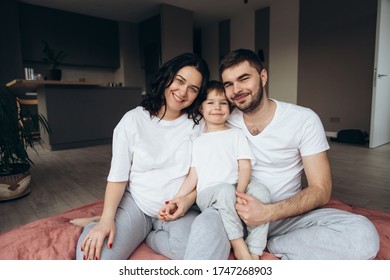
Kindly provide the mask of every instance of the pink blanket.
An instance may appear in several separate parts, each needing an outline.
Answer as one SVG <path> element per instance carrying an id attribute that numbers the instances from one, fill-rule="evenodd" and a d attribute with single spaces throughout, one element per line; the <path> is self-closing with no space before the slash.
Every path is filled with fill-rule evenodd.
<path id="1" fill-rule="evenodd" d="M 69 220 L 80 217 L 99 215 L 102 211 L 103 204 L 101 200 L 63 213 L 52 217 L 39 220 L 19 227 L 10 231 L 0 234 L 0 259 L 7 260 L 28 260 L 32 259 L 37 260 L 41 259 L 48 260 L 70 260 L 75 259 L 75 249 L 78 238 L 81 232 L 81 228 L 68 223 Z M 326 207 L 331 207 L 363 215 L 370 219 L 375 225 L 380 235 L 380 250 L 375 258 L 390 260 L 390 214 L 385 212 L 350 206 L 336 199 L 332 199 Z M 161 255 L 155 253 L 143 242 L 130 257 L 129 259 L 156 260 L 168 259 Z M 265 253 L 261 259 L 277 259 L 273 254 Z M 232 253 L 228 259 L 234 259 Z"/>

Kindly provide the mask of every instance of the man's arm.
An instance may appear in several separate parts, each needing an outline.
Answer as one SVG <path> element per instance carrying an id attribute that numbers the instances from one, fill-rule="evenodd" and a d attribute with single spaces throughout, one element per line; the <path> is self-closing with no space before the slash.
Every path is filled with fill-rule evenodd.
<path id="1" fill-rule="evenodd" d="M 245 200 L 246 204 L 236 204 L 236 208 L 238 213 L 245 223 L 250 226 L 254 226 L 301 214 L 326 204 L 329 200 L 331 195 L 332 187 L 330 166 L 326 151 L 314 155 L 302 157 L 304 169 L 308 182 L 308 186 L 292 197 L 273 204 L 264 204 L 252 197 L 244 194 L 237 194 L 237 196 Z"/>

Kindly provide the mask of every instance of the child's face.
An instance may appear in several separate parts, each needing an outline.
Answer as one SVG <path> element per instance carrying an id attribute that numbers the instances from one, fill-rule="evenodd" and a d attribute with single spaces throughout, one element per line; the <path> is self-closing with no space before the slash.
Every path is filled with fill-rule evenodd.
<path id="1" fill-rule="evenodd" d="M 209 94 L 208 92 L 207 98 L 201 105 L 200 111 L 205 119 L 206 123 L 219 124 L 224 124 L 230 115 L 230 105 L 224 93 L 213 90 Z"/>

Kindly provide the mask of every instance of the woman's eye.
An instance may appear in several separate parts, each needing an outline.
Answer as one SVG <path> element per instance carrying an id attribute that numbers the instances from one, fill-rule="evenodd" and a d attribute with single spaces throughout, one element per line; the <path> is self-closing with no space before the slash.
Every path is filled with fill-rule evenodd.
<path id="1" fill-rule="evenodd" d="M 182 85 L 183 83 L 184 85 L 184 81 L 180 79 L 176 79 L 177 83 Z"/>
<path id="2" fill-rule="evenodd" d="M 188 89 L 193 93 L 198 93 L 198 89 L 191 87 Z"/>

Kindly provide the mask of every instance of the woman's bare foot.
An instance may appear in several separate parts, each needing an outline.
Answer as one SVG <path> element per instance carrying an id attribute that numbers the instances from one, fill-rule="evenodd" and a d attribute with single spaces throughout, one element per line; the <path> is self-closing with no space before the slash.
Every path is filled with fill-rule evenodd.
<path id="1" fill-rule="evenodd" d="M 71 223 L 77 226 L 86 227 L 89 223 L 94 222 L 98 222 L 100 220 L 100 216 L 93 216 L 95 217 L 78 218 L 70 220 L 69 223 Z"/>

